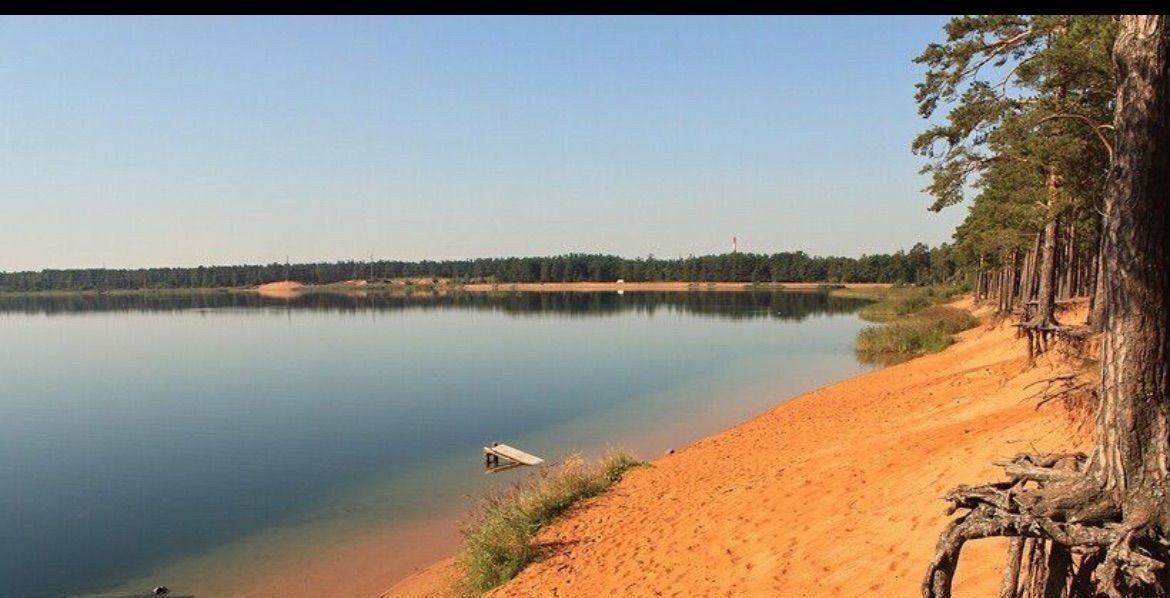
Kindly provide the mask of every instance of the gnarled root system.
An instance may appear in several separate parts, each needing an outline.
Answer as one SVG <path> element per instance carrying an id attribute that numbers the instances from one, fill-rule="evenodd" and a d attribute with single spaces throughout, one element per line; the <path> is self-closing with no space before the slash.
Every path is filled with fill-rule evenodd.
<path id="1" fill-rule="evenodd" d="M 1106 490 L 1082 453 L 1072 454 L 1022 454 L 1002 464 L 1011 481 L 978 486 L 958 486 L 945 497 L 950 502 L 949 515 L 961 509 L 968 511 L 949 524 L 941 536 L 923 584 L 923 594 L 928 598 L 948 598 L 964 542 L 987 537 L 1012 537 L 999 598 L 1110 596 L 1165 596 L 1167 580 L 1167 539 L 1156 532 L 1155 513 L 1122 520 L 1119 496 Z"/>

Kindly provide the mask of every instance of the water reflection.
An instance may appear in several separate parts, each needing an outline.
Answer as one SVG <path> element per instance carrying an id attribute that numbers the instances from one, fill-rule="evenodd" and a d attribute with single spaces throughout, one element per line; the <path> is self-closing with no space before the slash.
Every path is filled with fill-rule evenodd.
<path id="1" fill-rule="evenodd" d="M 111 588 L 171 566 L 161 583 L 203 596 L 231 595 L 207 589 L 255 574 L 272 556 L 348 530 L 446 517 L 489 484 L 508 483 L 512 471 L 485 477 L 479 452 L 485 442 L 505 441 L 552 460 L 570 451 L 622 446 L 653 455 L 728 426 L 796 394 L 861 371 L 850 348 L 862 322 L 852 313 L 862 302 L 814 292 L 682 292 L 348 295 L 311 293 L 282 301 L 251 293 L 0 296 L 0 592 L 0 596 L 49 596 Z"/>
<path id="2" fill-rule="evenodd" d="M 864 300 L 837 297 L 821 292 L 639 292 L 618 294 L 614 292 L 421 293 L 406 294 L 372 293 L 363 294 L 309 293 L 284 299 L 261 296 L 255 292 L 219 292 L 186 294 L 170 293 L 42 295 L 0 295 L 0 313 L 44 314 L 48 315 L 93 312 L 158 312 L 235 309 L 304 310 L 345 313 L 464 309 L 530 316 L 537 314 L 598 317 L 628 312 L 652 316 L 657 313 L 697 315 L 733 319 L 771 318 L 787 321 L 801 321 L 810 316 L 852 313 Z"/>

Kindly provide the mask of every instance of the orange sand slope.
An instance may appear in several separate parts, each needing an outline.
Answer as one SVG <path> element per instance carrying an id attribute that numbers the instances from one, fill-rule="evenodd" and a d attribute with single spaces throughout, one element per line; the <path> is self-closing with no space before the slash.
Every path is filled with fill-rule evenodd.
<path id="1" fill-rule="evenodd" d="M 918 596 L 919 584 L 946 518 L 941 496 L 956 484 L 1001 479 L 1002 472 L 991 461 L 1021 452 L 1085 448 L 1087 433 L 1074 434 L 1057 400 L 1037 409 L 1039 385 L 1027 386 L 1070 367 L 1051 357 L 1032 368 L 1026 367 L 1023 344 L 1008 325 L 991 330 L 983 326 L 963 334 L 960 342 L 948 350 L 822 388 L 781 405 L 749 421 L 656 461 L 653 467 L 634 470 L 608 494 L 582 504 L 537 537 L 547 556 L 491 595 L 496 596 L 757 596 Z M 995 596 L 1006 543 L 993 539 L 969 543 L 958 575 L 955 596 Z M 449 560 L 407 578 L 386 593 L 393 596 L 444 596 L 454 574 Z"/>

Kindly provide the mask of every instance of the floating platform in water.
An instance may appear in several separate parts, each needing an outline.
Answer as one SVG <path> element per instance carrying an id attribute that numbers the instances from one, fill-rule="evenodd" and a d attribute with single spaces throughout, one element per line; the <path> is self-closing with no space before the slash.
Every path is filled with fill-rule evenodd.
<path id="1" fill-rule="evenodd" d="M 508 445 L 494 442 L 492 445 L 483 447 L 485 462 L 489 472 L 501 469 L 524 465 L 534 466 L 543 463 L 543 459 Z M 501 458 L 509 462 L 501 465 Z"/>

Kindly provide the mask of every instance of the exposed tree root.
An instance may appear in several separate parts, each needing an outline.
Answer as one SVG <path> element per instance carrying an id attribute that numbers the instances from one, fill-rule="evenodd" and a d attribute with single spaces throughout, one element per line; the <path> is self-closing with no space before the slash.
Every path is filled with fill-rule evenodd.
<path id="1" fill-rule="evenodd" d="M 1050 350 L 1056 341 L 1061 341 L 1061 346 L 1067 347 L 1067 356 L 1083 356 L 1085 341 L 1093 335 L 1088 326 L 1075 326 L 1059 324 L 1054 320 L 1033 320 L 1016 324 L 1018 335 L 1027 337 L 1029 362 L 1033 361 L 1036 357 Z"/>
<path id="2" fill-rule="evenodd" d="M 1026 334 L 1028 343 L 1028 356 L 1029 362 L 1033 361 L 1036 357 L 1048 351 L 1049 345 L 1057 333 L 1064 328 L 1053 320 L 1051 322 L 1045 321 L 1033 321 L 1025 323 L 1019 325 L 1020 330 Z"/>
<path id="3" fill-rule="evenodd" d="M 1061 401 L 1069 413 L 1083 412 L 1087 406 L 1083 403 L 1095 401 L 1097 380 L 1088 379 L 1080 373 L 1073 372 L 1055 376 L 1034 382 L 1025 386 L 1025 390 L 1033 386 L 1045 384 L 1040 390 L 1025 399 L 1030 401 L 1037 398 L 1036 409 L 1052 401 L 1057 400 Z M 1082 424 L 1090 418 L 1082 417 L 1080 423 Z"/>
<path id="4" fill-rule="evenodd" d="M 1165 538 L 1152 537 L 1152 520 L 1122 523 L 1118 497 L 1106 492 L 1086 464 L 1085 454 L 1022 454 L 1001 464 L 1011 481 L 978 486 L 958 486 L 945 497 L 950 503 L 948 515 L 962 508 L 968 511 L 948 525 L 941 536 L 922 587 L 926 598 L 948 598 L 963 544 L 970 540 L 997 536 L 1012 538 L 999 598 L 1105 596 L 1164 596 L 1166 583 Z"/>

